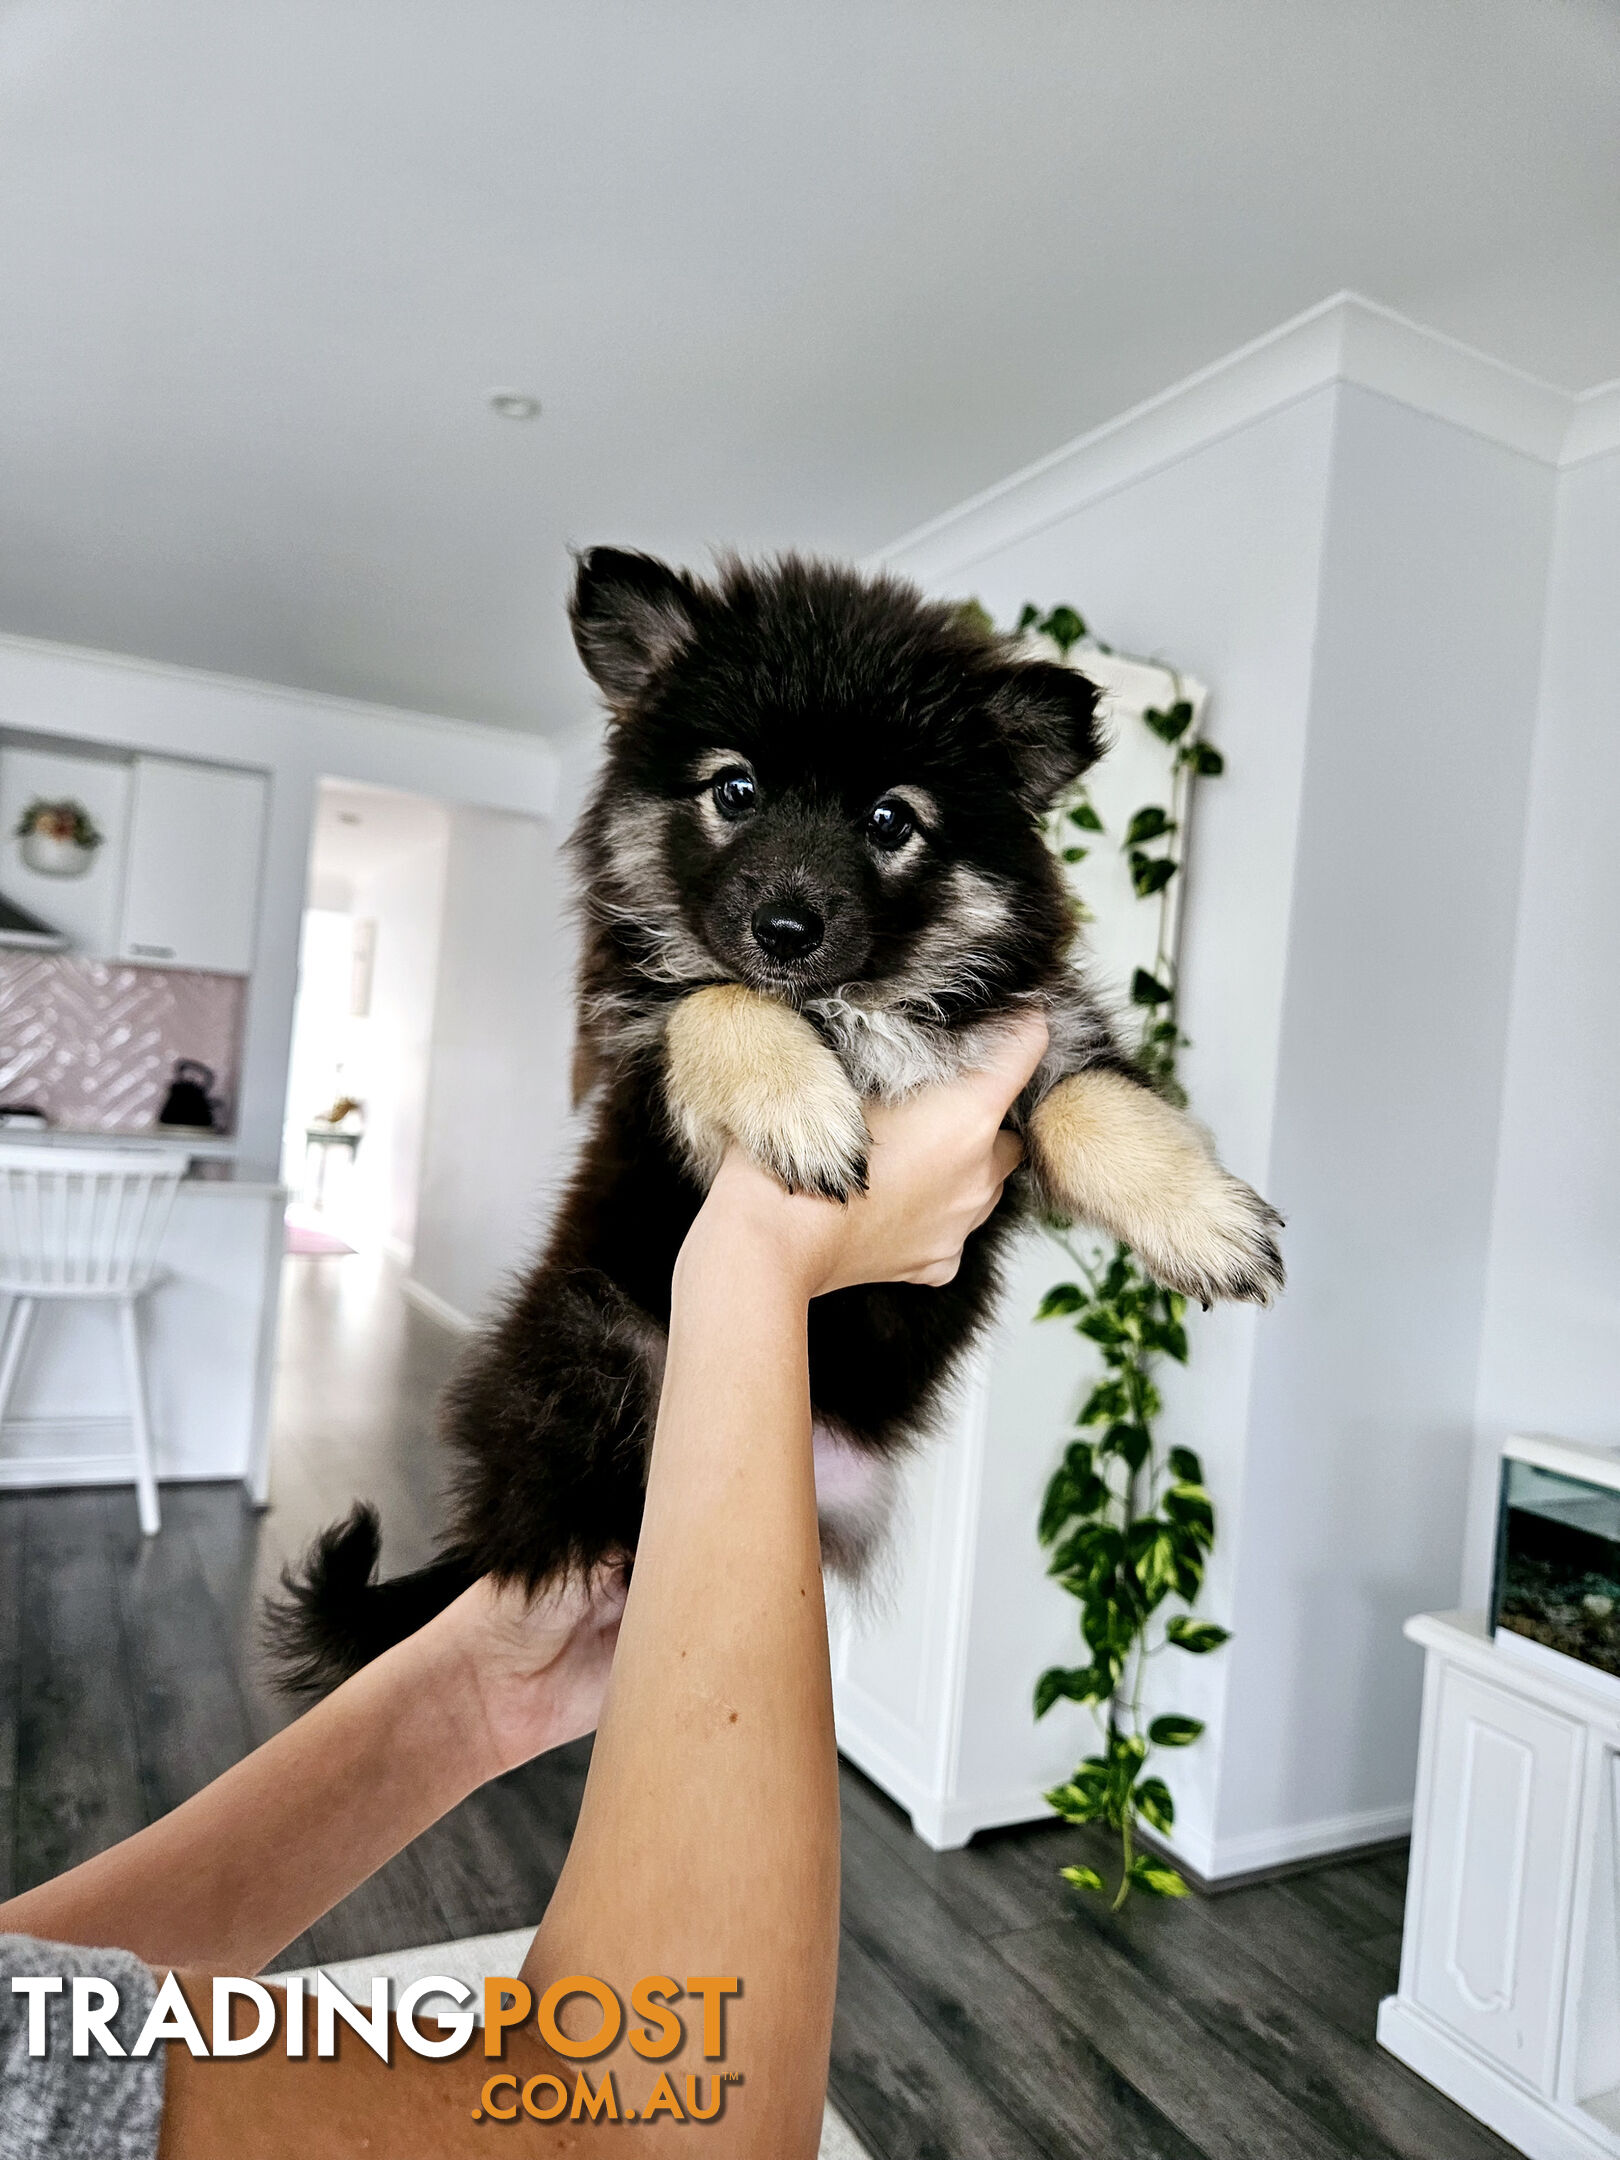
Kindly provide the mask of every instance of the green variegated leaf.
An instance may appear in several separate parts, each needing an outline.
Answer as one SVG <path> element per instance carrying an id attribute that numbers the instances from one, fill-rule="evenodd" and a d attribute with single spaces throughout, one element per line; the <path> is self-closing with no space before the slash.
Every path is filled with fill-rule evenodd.
<path id="1" fill-rule="evenodd" d="M 1188 1355 L 1188 1340 L 1184 1327 L 1176 1320 L 1161 1320 L 1148 1323 L 1143 1330 L 1144 1348 L 1167 1355 L 1178 1362 L 1186 1363 Z"/>
<path id="2" fill-rule="evenodd" d="M 1076 1668 L 1070 1669 L 1054 1667 L 1042 1673 L 1034 1691 L 1035 1718 L 1040 1719 L 1060 1700 L 1083 1702 L 1092 1699 L 1088 1686 L 1091 1668 Z"/>
<path id="3" fill-rule="evenodd" d="M 1167 1898 L 1180 1898 L 1189 1895 L 1189 1887 L 1178 1871 L 1166 1863 L 1145 1855 L 1138 1855 L 1131 1863 L 1129 1874 L 1131 1886 L 1153 1896 Z"/>
<path id="4" fill-rule="evenodd" d="M 1175 702 L 1166 710 L 1148 708 L 1141 717 L 1153 732 L 1166 742 L 1177 742 L 1190 725 L 1193 717 L 1191 703 L 1183 699 Z"/>
<path id="5" fill-rule="evenodd" d="M 1140 1424 L 1122 1421 L 1111 1425 L 1101 1445 L 1109 1452 L 1118 1455 L 1133 1473 L 1141 1469 L 1151 1449 L 1151 1436 L 1146 1427 Z"/>
<path id="6" fill-rule="evenodd" d="M 1086 635 L 1086 623 L 1076 610 L 1066 605 L 1054 607 L 1039 625 L 1041 632 L 1054 640 L 1066 657 L 1069 649 Z"/>
<path id="7" fill-rule="evenodd" d="M 1207 1490 L 1200 1485 L 1178 1482 L 1167 1490 L 1163 1503 L 1165 1514 L 1174 1523 L 1189 1530 L 1204 1544 L 1212 1544 L 1214 1535 L 1214 1510 Z"/>
<path id="8" fill-rule="evenodd" d="M 1139 810 L 1131 819 L 1125 837 L 1125 845 L 1131 846 L 1172 833 L 1176 830 L 1176 824 L 1161 807 L 1149 806 Z"/>
<path id="9" fill-rule="evenodd" d="M 1156 1776 L 1139 1780 L 1134 1789 L 1133 1797 L 1138 1811 L 1149 1825 L 1163 1834 L 1168 1834 L 1173 1826 L 1175 1812 L 1173 1798 L 1165 1782 Z"/>
<path id="10" fill-rule="evenodd" d="M 1130 1407 L 1130 1398 L 1124 1383 L 1116 1380 L 1108 1380 L 1098 1384 L 1089 1395 L 1077 1416 L 1076 1423 L 1083 1428 L 1117 1419 L 1128 1414 Z"/>
<path id="11" fill-rule="evenodd" d="M 1115 1314 L 1104 1307 L 1091 1307 L 1077 1323 L 1078 1332 L 1101 1345 L 1114 1345 L 1127 1340 L 1127 1331 Z"/>
<path id="12" fill-rule="evenodd" d="M 1196 1452 L 1184 1447 L 1176 1447 L 1169 1452 L 1168 1465 L 1173 1476 L 1180 1481 L 1195 1485 L 1201 1485 L 1203 1481 L 1202 1465 Z"/>
<path id="13" fill-rule="evenodd" d="M 1201 1721 L 1183 1715 L 1165 1714 L 1153 1720 L 1149 1728 L 1148 1737 L 1153 1746 L 1180 1747 L 1189 1745 L 1198 1739 L 1205 1727 Z"/>
<path id="14" fill-rule="evenodd" d="M 1138 850 L 1132 850 L 1129 859 L 1134 886 L 1139 898 L 1149 898 L 1163 890 L 1176 873 L 1178 866 L 1174 859 L 1168 856 L 1150 857 Z"/>
<path id="15" fill-rule="evenodd" d="M 1166 1639 L 1177 1646 L 1194 1654 L 1206 1654 L 1217 1649 L 1230 1639 L 1230 1631 L 1214 1623 L 1195 1619 L 1186 1615 L 1178 1615 L 1167 1624 Z"/>
<path id="16" fill-rule="evenodd" d="M 1068 820 L 1078 829 L 1095 833 L 1102 833 L 1105 829 L 1102 820 L 1089 801 L 1081 801 L 1067 812 Z"/>
<path id="17" fill-rule="evenodd" d="M 1084 1292 L 1075 1283 L 1061 1283 L 1048 1290 L 1042 1298 L 1035 1314 L 1036 1319 L 1068 1315 L 1080 1310 L 1088 1301 Z"/>
<path id="18" fill-rule="evenodd" d="M 1076 1889 L 1100 1891 L 1104 1888 L 1103 1879 L 1096 1869 L 1083 1865 L 1065 1866 L 1060 1871 L 1060 1877 Z"/>

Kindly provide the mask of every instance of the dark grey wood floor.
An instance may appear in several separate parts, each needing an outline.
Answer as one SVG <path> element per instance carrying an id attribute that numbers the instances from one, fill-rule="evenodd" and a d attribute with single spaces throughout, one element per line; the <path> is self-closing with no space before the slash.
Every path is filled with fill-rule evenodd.
<path id="1" fill-rule="evenodd" d="M 1073 1897 L 1055 1873 L 1083 1844 L 1062 1825 L 1037 1825 L 940 1856 L 914 1839 L 902 1814 L 853 1770 L 844 1776 L 844 1922 L 833 2095 L 877 2160 L 1505 2160 L 1510 2151 L 1374 2045 L 1375 2006 L 1396 1980 L 1405 1855 L 1395 1849 L 1212 1899 L 1134 1906 L 1118 1919 Z M 96 1492 L 0 1495 L 0 1878 L 9 1894 L 65 1868 L 169 1809 L 267 1736 L 287 1715 L 264 1686 L 254 1640 L 258 1601 L 285 1558 L 359 1493 L 381 1504 L 389 1568 L 418 1565 L 433 1541 L 438 1479 L 430 1412 L 456 1342 L 405 1304 L 386 1264 L 358 1256 L 287 1263 L 272 1510 L 254 1515 L 234 1487 L 166 1487 L 162 1536 L 141 1540 L 130 1494 Z M 528 1766 L 473 1797 L 290 1948 L 286 1963 L 340 1958 L 528 1924 L 540 1916 L 568 1843 L 589 1755 L 582 1745 Z"/>

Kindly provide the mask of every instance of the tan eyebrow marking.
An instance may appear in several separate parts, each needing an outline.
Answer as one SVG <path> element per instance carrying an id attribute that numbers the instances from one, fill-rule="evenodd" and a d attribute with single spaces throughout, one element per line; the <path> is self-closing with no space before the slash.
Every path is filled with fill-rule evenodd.
<path id="1" fill-rule="evenodd" d="M 753 776 L 751 761 L 736 751 L 716 749 L 702 753 L 692 770 L 692 785 L 697 786 L 706 785 L 724 771 L 740 768 Z"/>
<path id="2" fill-rule="evenodd" d="M 938 826 L 940 813 L 936 798 L 924 788 L 906 782 L 887 789 L 879 800 L 894 798 L 904 802 L 913 812 L 920 824 L 926 828 Z"/>

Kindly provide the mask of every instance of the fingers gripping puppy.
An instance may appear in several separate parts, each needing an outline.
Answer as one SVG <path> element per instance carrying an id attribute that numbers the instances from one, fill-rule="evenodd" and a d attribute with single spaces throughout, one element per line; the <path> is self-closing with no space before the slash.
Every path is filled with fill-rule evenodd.
<path id="1" fill-rule="evenodd" d="M 727 1144 L 740 1144 L 789 1188 L 847 1200 L 864 1185 L 868 1138 L 863 1109 L 984 1062 L 987 1036 L 1029 1005 L 1046 1015 L 1051 1047 L 1017 1111 L 1030 1166 L 966 1246 L 955 1279 L 937 1289 L 896 1283 L 837 1292 L 812 1306 L 810 1354 L 824 1548 L 830 1560 L 856 1567 L 881 1531 L 894 1459 L 928 1428 L 950 1374 L 994 1307 L 999 1260 L 1032 1196 L 1128 1241 L 1161 1282 L 1197 1297 L 1266 1300 L 1282 1281 L 1272 1211 L 1217 1164 L 1199 1127 L 1151 1091 L 1122 1052 L 1072 956 L 1073 912 L 1041 827 L 1052 804 L 1098 754 L 1094 689 L 1078 671 L 1040 661 L 898 580 L 790 558 L 763 567 L 729 563 L 708 583 L 640 555 L 599 548 L 582 557 L 570 611 L 577 645 L 613 719 L 603 771 L 572 842 L 584 927 L 577 1070 L 589 1088 L 592 1128 L 546 1245 L 451 1387 L 442 1422 L 458 1466 L 453 1517 L 439 1561 L 415 1576 L 375 1582 L 376 1520 L 362 1510 L 327 1535 L 289 1587 L 279 1624 L 291 1678 L 318 1687 L 343 1677 L 486 1571 L 532 1584 L 633 1550 L 661 1373 L 673 1261 Z"/>

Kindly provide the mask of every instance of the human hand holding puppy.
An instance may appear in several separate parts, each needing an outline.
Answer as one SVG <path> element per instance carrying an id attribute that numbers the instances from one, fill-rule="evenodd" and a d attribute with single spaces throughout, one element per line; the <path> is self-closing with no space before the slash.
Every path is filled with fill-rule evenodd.
<path id="1" fill-rule="evenodd" d="M 808 1298 L 864 1283 L 903 1282 L 940 1287 L 956 1278 L 965 1241 L 995 1211 L 1007 1178 L 1023 1158 L 1022 1142 L 1002 1122 L 1046 1051 L 1049 1033 L 1042 1017 L 1028 1012 L 992 1041 L 983 1067 L 895 1104 L 868 1104 L 869 1157 L 867 1187 L 844 1203 L 803 1192 L 791 1193 L 739 1143 L 731 1145 L 677 1262 L 677 1282 L 714 1257 L 734 1257 L 739 1243 L 762 1245 Z"/>

